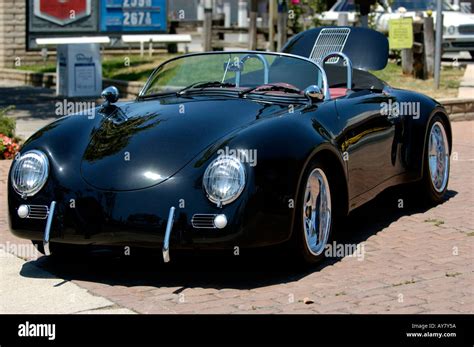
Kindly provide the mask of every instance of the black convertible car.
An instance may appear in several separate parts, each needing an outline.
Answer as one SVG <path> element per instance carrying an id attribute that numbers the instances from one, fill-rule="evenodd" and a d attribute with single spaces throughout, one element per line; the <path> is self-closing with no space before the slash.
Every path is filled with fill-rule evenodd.
<path id="1" fill-rule="evenodd" d="M 11 230 L 16 236 L 32 240 L 44 254 L 62 253 L 66 247 L 82 247 L 88 245 L 162 248 L 164 261 L 170 261 L 169 249 L 230 249 L 273 245 L 287 242 L 305 261 L 314 262 L 322 258 L 334 222 L 390 186 L 415 182 L 431 202 L 440 202 L 448 186 L 452 128 L 445 110 L 437 101 L 418 93 L 392 88 L 367 71 L 385 68 L 388 57 L 388 43 L 384 36 L 370 29 L 335 27 L 310 29 L 293 37 L 280 53 L 239 51 L 190 54 L 168 60 L 153 72 L 136 100 L 118 103 L 118 90 L 112 86 L 103 91 L 105 103 L 91 112 L 66 116 L 43 128 L 27 140 L 11 168 L 8 184 L 8 203 Z"/>

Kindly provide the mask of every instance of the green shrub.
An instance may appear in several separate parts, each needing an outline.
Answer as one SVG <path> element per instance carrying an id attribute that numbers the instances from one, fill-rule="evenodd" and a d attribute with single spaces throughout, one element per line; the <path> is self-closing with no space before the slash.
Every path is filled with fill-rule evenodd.
<path id="1" fill-rule="evenodd" d="M 6 117 L 6 113 L 11 110 L 14 109 L 14 106 L 8 106 L 8 107 L 1 109 L 0 110 L 0 134 L 2 134 L 12 138 L 15 136 L 15 130 L 16 122 L 14 118 Z"/>

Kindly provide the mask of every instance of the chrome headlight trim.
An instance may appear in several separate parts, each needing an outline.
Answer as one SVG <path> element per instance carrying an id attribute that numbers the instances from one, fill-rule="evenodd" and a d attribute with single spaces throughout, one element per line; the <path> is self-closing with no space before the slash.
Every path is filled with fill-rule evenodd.
<path id="1" fill-rule="evenodd" d="M 12 186 L 16 193 L 17 193 L 23 197 L 29 197 L 34 195 L 38 193 L 44 186 L 46 182 L 49 175 L 49 161 L 46 155 L 42 152 L 38 150 L 31 150 L 26 152 L 17 159 L 13 164 L 11 176 L 11 180 Z M 24 183 L 25 177 L 23 177 L 23 172 L 25 163 L 27 160 L 31 160 L 36 161 L 35 165 L 38 165 L 39 172 L 37 172 L 37 177 L 35 177 L 35 181 L 30 188 L 25 188 Z"/>
<path id="2" fill-rule="evenodd" d="M 217 204 L 219 206 L 229 204 L 236 200 L 240 196 L 244 189 L 246 184 L 246 171 L 244 166 L 240 160 L 232 156 L 219 156 L 210 163 L 206 169 L 203 178 L 203 186 L 207 196 L 210 201 Z M 215 189 L 216 182 L 214 181 L 219 178 L 215 178 L 216 171 L 220 168 L 231 172 L 231 176 L 226 177 L 236 182 L 233 183 L 238 185 L 238 187 L 234 187 L 233 192 L 227 196 L 217 196 Z"/>
<path id="3" fill-rule="evenodd" d="M 453 25 L 452 25 L 448 27 L 447 30 L 447 34 L 451 35 L 455 35 L 457 32 L 457 27 Z"/>

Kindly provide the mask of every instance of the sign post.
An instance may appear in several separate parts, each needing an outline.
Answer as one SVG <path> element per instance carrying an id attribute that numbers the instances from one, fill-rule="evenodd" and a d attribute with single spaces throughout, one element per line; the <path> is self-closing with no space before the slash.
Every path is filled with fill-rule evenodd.
<path id="1" fill-rule="evenodd" d="M 442 4 L 442 0 L 437 0 L 436 23 L 436 31 L 435 54 L 435 59 L 434 74 L 435 88 L 439 90 L 440 82 L 440 76 L 442 47 L 443 23 Z"/>
<path id="2" fill-rule="evenodd" d="M 401 49 L 402 66 L 402 70 L 404 74 L 413 74 L 413 65 L 414 61 L 413 52 L 414 37 L 413 28 L 413 19 L 410 17 L 407 18 L 393 19 L 389 21 L 389 43 L 390 49 Z"/>
<path id="3" fill-rule="evenodd" d="M 94 35 L 99 34 L 98 17 L 98 0 L 71 0 L 67 1 L 61 0 L 28 0 L 27 13 L 28 22 L 27 25 L 27 49 L 39 49 L 35 39 L 42 38 L 80 36 Z"/>
<path id="4" fill-rule="evenodd" d="M 410 16 L 406 18 L 392 19 L 389 22 L 389 43 L 390 49 L 411 49 L 413 46 L 413 20 Z"/>
<path id="5" fill-rule="evenodd" d="M 102 71 L 100 49 L 100 44 L 111 43 L 110 37 L 121 38 L 124 33 L 132 35 L 150 33 L 167 32 L 167 0 L 27 0 L 26 15 L 28 19 L 27 28 L 27 50 L 38 49 L 49 46 L 57 46 L 57 95 L 76 97 L 99 96 L 102 88 Z M 152 49 L 150 40 L 150 50 Z"/>
<path id="6" fill-rule="evenodd" d="M 167 32 L 167 11 L 166 0 L 104 0 L 100 2 L 101 6 L 100 13 L 100 28 L 101 32 L 125 32 L 129 33 L 138 32 L 142 33 L 145 32 Z"/>

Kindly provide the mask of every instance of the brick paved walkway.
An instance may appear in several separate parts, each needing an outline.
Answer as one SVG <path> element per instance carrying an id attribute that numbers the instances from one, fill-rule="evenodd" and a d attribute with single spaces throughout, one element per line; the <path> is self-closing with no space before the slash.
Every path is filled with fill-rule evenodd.
<path id="1" fill-rule="evenodd" d="M 121 306 L 143 313 L 390 313 L 474 313 L 474 182 L 472 176 L 474 172 L 474 122 L 453 122 L 455 159 L 452 163 L 448 200 L 432 209 L 421 208 L 414 197 L 400 189 L 393 189 L 381 195 L 373 202 L 358 210 L 349 219 L 344 230 L 336 240 L 343 243 L 361 243 L 365 251 L 363 260 L 353 257 L 327 260 L 315 268 L 302 270 L 286 262 L 285 255 L 264 251 L 238 257 L 209 255 L 205 257 L 174 257 L 170 265 L 161 264 L 160 254 L 153 258 L 134 257 L 124 258 L 97 256 L 55 264 L 45 257 L 31 262 L 58 276 L 76 283 L 97 295 L 103 296 Z M 6 174 L 10 163 L 3 161 L 0 165 L 0 244 L 22 242 L 9 234 L 6 220 L 5 193 Z M 396 207 L 400 198 L 404 200 L 404 209 Z"/>

